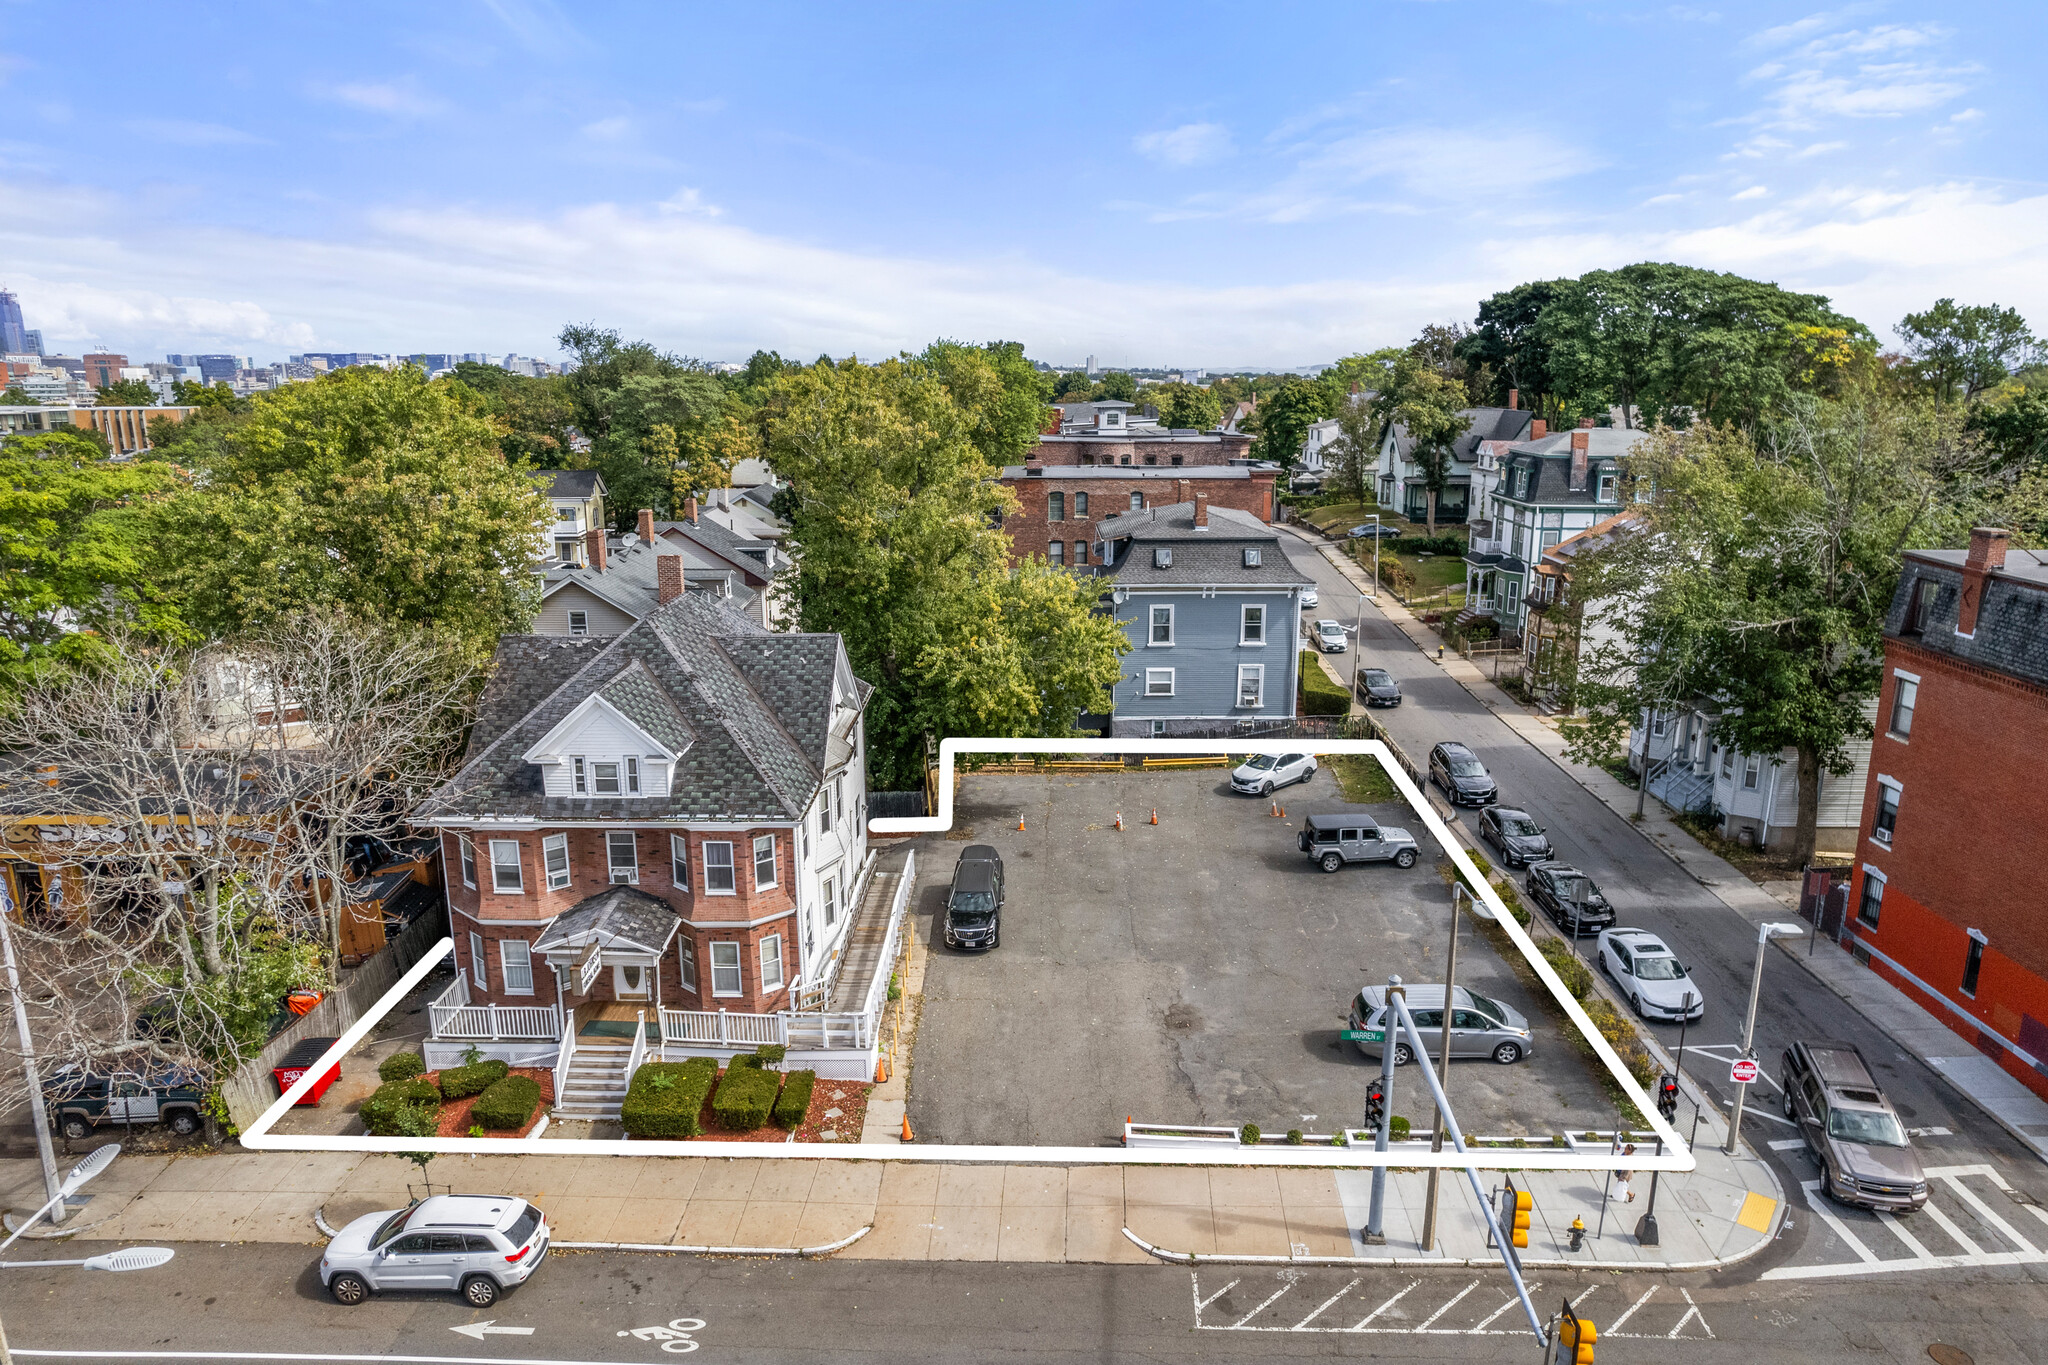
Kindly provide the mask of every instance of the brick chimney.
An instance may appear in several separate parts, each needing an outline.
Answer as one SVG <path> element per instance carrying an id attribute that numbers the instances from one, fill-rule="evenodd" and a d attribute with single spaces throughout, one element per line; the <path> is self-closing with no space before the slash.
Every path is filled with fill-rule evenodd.
<path id="1" fill-rule="evenodd" d="M 600 573 L 605 572 L 607 567 L 606 534 L 605 527 L 591 527 L 585 534 L 586 556 L 588 566 Z"/>
<path id="2" fill-rule="evenodd" d="M 642 544 L 652 545 L 655 540 L 655 519 L 652 509 L 644 508 L 639 510 L 637 520 L 637 533 Z"/>
<path id="3" fill-rule="evenodd" d="M 2004 564 L 2009 541 L 2009 530 L 1979 527 L 1972 530 L 1970 543 L 1963 568 L 1963 582 L 1958 609 L 1957 634 L 1966 637 L 1974 636 L 1986 581 L 1991 574 L 2001 570 Z"/>
<path id="4" fill-rule="evenodd" d="M 1204 493 L 1196 493 L 1194 500 L 1194 517 L 1193 522 L 1195 529 L 1205 530 L 1209 527 L 1208 510 L 1208 495 Z"/>
<path id="5" fill-rule="evenodd" d="M 1583 491 L 1587 485 L 1590 431 L 1582 427 L 1571 432 L 1571 458 L 1569 488 L 1574 491 Z"/>
<path id="6" fill-rule="evenodd" d="M 1531 420 L 1529 440 L 1533 441 L 1545 438 L 1548 434 L 1548 427 L 1546 419 L 1536 418 Z"/>
<path id="7" fill-rule="evenodd" d="M 660 554 L 657 558 L 658 602 L 665 605 L 684 595 L 686 589 L 684 560 L 681 554 Z"/>
<path id="8" fill-rule="evenodd" d="M 1508 392 L 1507 406 L 1509 410 L 1517 410 L 1519 394 L 1517 388 L 1511 387 Z"/>
<path id="9" fill-rule="evenodd" d="M 1176 478 L 1175 483 L 1175 493 L 1174 500 L 1176 503 L 1189 501 L 1189 481 L 1183 478 Z"/>
<path id="10" fill-rule="evenodd" d="M 699 505 L 697 497 L 693 494 L 685 499 L 684 509 L 685 519 L 694 526 L 699 522 Z"/>

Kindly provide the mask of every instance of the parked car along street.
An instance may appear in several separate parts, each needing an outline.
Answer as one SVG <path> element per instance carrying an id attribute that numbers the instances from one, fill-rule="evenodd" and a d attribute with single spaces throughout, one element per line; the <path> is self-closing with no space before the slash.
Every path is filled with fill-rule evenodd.
<path id="1" fill-rule="evenodd" d="M 1505 866 L 1511 868 L 1553 858 L 1553 850 L 1545 832 L 1525 810 L 1493 804 L 1481 810 L 1476 823 L 1479 837 L 1497 850 Z"/>
<path id="2" fill-rule="evenodd" d="M 1299 599 L 1300 605 L 1305 608 L 1316 608 L 1319 604 L 1319 594 L 1316 588 L 1310 587 L 1303 590 Z"/>
<path id="3" fill-rule="evenodd" d="M 1442 790 L 1453 805 L 1485 806 L 1494 803 L 1498 795 L 1495 783 L 1472 751 L 1463 744 L 1452 741 L 1436 744 L 1431 751 L 1428 762 L 1430 779 Z"/>
<path id="4" fill-rule="evenodd" d="M 1648 1021 L 1696 1021 L 1704 1016 L 1704 990 L 1693 980 L 1684 965 L 1656 934 L 1641 929 L 1611 928 L 1598 935 L 1596 955 L 1600 966 L 1622 991 L 1637 1014 Z"/>
<path id="5" fill-rule="evenodd" d="M 1458 985 L 1452 995 L 1451 1048 L 1453 1058 L 1489 1058 L 1505 1066 L 1519 1062 L 1533 1052 L 1533 1034 L 1527 1019 L 1512 1008 Z M 1444 986 L 1423 983 L 1404 987 L 1404 997 L 1417 1027 L 1434 1057 L 1443 1025 Z M 1397 1030 L 1398 1021 L 1386 1007 L 1386 987 L 1374 986 L 1362 989 L 1352 1003 L 1347 1025 L 1352 1030 L 1379 1031 L 1383 1037 Z M 1413 1060 L 1413 1049 L 1405 1037 L 1394 1041 L 1394 1064 L 1403 1067 Z M 1384 1041 L 1353 1040 L 1361 1054 L 1380 1060 Z"/>
<path id="6" fill-rule="evenodd" d="M 1575 937 L 1613 927 L 1616 913 L 1588 875 L 1571 865 L 1552 861 L 1531 866 L 1524 885 L 1531 898 L 1549 914 L 1552 920 Z"/>
<path id="7" fill-rule="evenodd" d="M 1402 701 L 1402 694 L 1398 684 L 1390 673 L 1383 669 L 1369 668 L 1360 670 L 1356 683 L 1356 687 L 1359 698 L 1367 707 L 1388 706 L 1399 706 Z"/>
<path id="8" fill-rule="evenodd" d="M 52 1121 L 67 1140 L 83 1140 L 97 1127 L 161 1123 L 183 1137 L 196 1133 L 201 1125 L 203 1098 L 202 1083 L 195 1077 L 174 1070 L 151 1073 L 119 1072 L 99 1075 L 69 1065 L 53 1073 L 43 1084 L 45 1100 Z"/>
<path id="9" fill-rule="evenodd" d="M 1402 869 L 1412 867 L 1418 859 L 1418 845 L 1410 832 L 1402 828 L 1378 826 L 1368 817 L 1357 814 L 1309 815 L 1297 840 L 1299 848 L 1326 873 L 1334 873 L 1347 862 L 1390 861 Z"/>
<path id="10" fill-rule="evenodd" d="M 1004 878 L 1001 857 L 991 845 L 972 845 L 964 849 L 956 865 L 946 902 L 944 937 L 948 946 L 964 950 L 985 951 L 999 947 L 1001 910 L 1004 900 Z"/>
<path id="11" fill-rule="evenodd" d="M 1314 622 L 1309 636 L 1322 652 L 1345 652 L 1348 648 L 1348 640 L 1345 628 L 1340 622 L 1325 619 Z"/>
<path id="12" fill-rule="evenodd" d="M 1927 1203 L 1929 1184 L 1901 1122 L 1873 1078 L 1859 1048 L 1843 1041 L 1798 1042 L 1784 1051 L 1780 1079 L 1785 1117 L 1797 1124 L 1802 1137 L 1823 1169 L 1822 1189 L 1836 1200 L 1884 1211 L 1915 1211 Z"/>
<path id="13" fill-rule="evenodd" d="M 509 1196 L 438 1195 L 406 1209 L 364 1215 L 345 1225 L 329 1244 L 320 1261 L 321 1280 L 335 1301 L 349 1307 L 362 1303 L 370 1293 L 392 1290 L 457 1291 L 471 1308 L 488 1308 L 503 1291 L 527 1281 L 547 1256 L 551 1232 L 542 1210 L 521 1198 Z"/>
<path id="14" fill-rule="evenodd" d="M 1278 755 L 1253 755 L 1231 773 L 1230 784 L 1233 791 L 1268 796 L 1277 788 L 1309 780 L 1319 768 L 1315 757 L 1306 754 Z"/>

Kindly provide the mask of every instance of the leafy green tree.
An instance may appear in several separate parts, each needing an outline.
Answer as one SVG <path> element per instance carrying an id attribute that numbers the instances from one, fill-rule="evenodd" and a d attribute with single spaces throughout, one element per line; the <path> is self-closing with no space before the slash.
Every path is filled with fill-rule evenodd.
<path id="1" fill-rule="evenodd" d="M 147 382 L 139 379 L 124 379 L 96 389 L 96 406 L 155 406 L 159 402 L 156 393 Z"/>
<path id="2" fill-rule="evenodd" d="M 4 392 L 0 392 L 0 406 L 38 406 L 37 401 L 18 385 L 10 385 Z"/>
<path id="3" fill-rule="evenodd" d="M 1468 401 L 1464 383 L 1441 372 L 1424 353 L 1411 349 L 1398 359 L 1388 381 L 1370 405 L 1377 429 L 1383 432 L 1393 425 L 1411 440 L 1410 460 L 1417 466 L 1426 490 L 1427 533 L 1434 537 L 1436 509 L 1453 471 L 1456 441 L 1470 425 L 1462 411 Z"/>
<path id="4" fill-rule="evenodd" d="M 1967 420 L 1969 428 L 2010 467 L 2018 468 L 2048 460 L 2048 394 L 2037 388 L 2025 388 L 1972 407 Z"/>
<path id="5" fill-rule="evenodd" d="M 1189 429 L 1207 431 L 1215 427 L 1221 418 L 1222 408 L 1220 400 L 1209 390 L 1200 386 L 1183 382 L 1175 382 L 1154 388 L 1151 392 L 1157 405 L 1161 424 L 1170 429 Z"/>
<path id="6" fill-rule="evenodd" d="M 1093 387 L 1093 382 L 1083 371 L 1073 371 L 1060 374 L 1054 382 L 1053 397 L 1055 401 L 1082 401 L 1086 399 Z"/>
<path id="7" fill-rule="evenodd" d="M 1539 325 L 1544 312 L 1570 280 L 1528 282 L 1494 294 L 1479 305 L 1475 327 L 1459 343 L 1459 354 L 1474 366 L 1488 366 L 1495 379 L 1489 391 L 1473 395 L 1476 400 L 1495 405 L 1505 405 L 1508 388 L 1519 390 L 1519 403 L 1556 421 L 1559 415 L 1546 408 L 1546 400 L 1558 387 L 1550 369 L 1549 347 Z"/>
<path id="8" fill-rule="evenodd" d="M 727 386 L 696 361 L 662 352 L 644 341 L 624 342 L 618 332 L 573 324 L 562 331 L 558 343 L 577 359 L 577 368 L 564 378 L 577 426 L 593 443 L 587 466 L 599 470 L 610 492 L 615 525 L 630 528 L 640 508 L 649 507 L 666 516 L 675 512 L 679 493 L 717 485 L 724 437 L 728 403 Z"/>
<path id="9" fill-rule="evenodd" d="M 1573 697 L 1583 717 L 1567 741 L 1574 759 L 1591 762 L 1612 755 L 1635 719 L 1651 706 L 1705 698 L 1720 708 L 1717 736 L 1746 752 L 1770 755 L 1790 747 L 1797 756 L 1800 804 L 1791 858 L 1801 862 L 1813 853 L 1820 776 L 1850 772 L 1849 742 L 1870 732 L 1863 710 L 1879 685 L 1883 629 L 1905 549 L 1949 540 L 1965 530 L 1969 512 L 1952 495 L 1980 484 L 1981 470 L 1955 419 L 1866 385 L 1838 402 L 1797 396 L 1783 417 L 1757 436 L 1728 424 L 1653 432 L 1628 463 L 1627 482 L 1650 496 L 1641 509 L 1645 533 L 1623 538 L 1574 569 L 1574 591 L 1584 608 L 1603 612 L 1610 639 L 1581 657 Z"/>
<path id="10" fill-rule="evenodd" d="M 1953 298 L 1942 298 L 1924 312 L 1907 315 L 1895 328 L 1919 376 L 1939 401 L 1953 397 L 1959 389 L 1965 401 L 1973 401 L 2004 382 L 2015 371 L 2030 363 L 2038 354 L 2038 344 L 2018 310 L 1990 305 L 1958 306 Z"/>
<path id="11" fill-rule="evenodd" d="M 0 704 L 30 682 L 102 661 L 105 638 L 116 630 L 138 631 L 160 638 L 177 638 L 184 633 L 175 597 L 161 584 L 162 564 L 150 528 L 151 506 L 180 488 L 181 478 L 171 466 L 151 461 L 113 461 L 104 442 L 80 430 L 14 437 L 0 443 Z"/>
<path id="12" fill-rule="evenodd" d="M 1372 398 L 1359 401 L 1346 401 L 1336 411 L 1339 435 L 1325 447 L 1326 470 L 1325 487 L 1369 508 L 1377 505 L 1376 481 L 1382 425 L 1382 414 Z"/>
<path id="13" fill-rule="evenodd" d="M 1337 403 L 1327 385 L 1294 376 L 1272 391 L 1259 397 L 1251 419 L 1256 437 L 1250 452 L 1252 458 L 1272 462 L 1280 466 L 1284 478 L 1298 462 L 1309 426 L 1332 415 Z"/>
<path id="14" fill-rule="evenodd" d="M 176 405 L 198 407 L 204 410 L 215 410 L 232 413 L 249 411 L 249 401 L 236 395 L 230 385 L 223 381 L 209 386 L 200 381 L 178 380 L 173 388 Z"/>
<path id="15" fill-rule="evenodd" d="M 476 394 L 483 409 L 502 424 L 499 446 L 510 463 L 538 469 L 571 468 L 575 412 L 564 377 L 554 375 L 538 377 L 514 374 L 497 366 L 465 361 L 455 365 L 453 378 Z"/>
<path id="16" fill-rule="evenodd" d="M 165 544 L 187 602 L 188 619 L 210 633 L 228 635 L 307 608 L 336 607 L 364 616 L 431 625 L 463 641 L 471 658 L 488 658 L 502 632 L 525 630 L 538 603 L 533 558 L 553 515 L 535 480 L 505 463 L 496 428 L 467 387 L 447 380 L 429 382 L 415 366 L 392 371 L 359 367 L 261 394 L 250 413 L 219 432 L 193 487 L 165 507 Z"/>
<path id="17" fill-rule="evenodd" d="M 923 781 L 925 735 L 976 734 L 1070 734 L 1078 710 L 1101 703 L 1102 690 L 1114 684 L 1121 630 L 1092 612 L 1093 594 L 1055 581 L 1042 566 L 1010 568 L 1008 536 L 996 528 L 1015 500 L 996 480 L 997 466 L 976 442 L 985 429 L 981 414 L 957 401 L 945 373 L 923 359 L 906 357 L 875 365 L 823 363 L 783 378 L 769 424 L 769 457 L 783 479 L 797 569 L 787 587 L 801 629 L 842 634 L 856 674 L 877 687 L 868 715 L 871 782 L 902 789 Z"/>
<path id="18" fill-rule="evenodd" d="M 1453 322 L 1446 324 L 1430 324 L 1423 327 L 1408 349 L 1445 379 L 1467 388 L 1467 405 L 1477 401 L 1477 394 L 1472 389 L 1472 382 L 1477 377 L 1482 388 L 1490 387 L 1491 375 L 1476 376 L 1472 364 L 1465 355 L 1465 345 L 1470 335 L 1461 324 Z"/>
<path id="19" fill-rule="evenodd" d="M 1104 374 L 1093 387 L 1092 396 L 1099 400 L 1135 401 L 1138 393 L 1136 379 L 1125 371 L 1111 371 Z"/>
<path id="20" fill-rule="evenodd" d="M 1044 378 L 1025 356 L 1022 343 L 997 341 L 978 347 L 940 339 L 927 347 L 920 360 L 939 375 L 958 404 L 973 415 L 975 446 L 993 465 L 1020 463 L 1037 442 L 1048 421 L 1047 388 Z"/>

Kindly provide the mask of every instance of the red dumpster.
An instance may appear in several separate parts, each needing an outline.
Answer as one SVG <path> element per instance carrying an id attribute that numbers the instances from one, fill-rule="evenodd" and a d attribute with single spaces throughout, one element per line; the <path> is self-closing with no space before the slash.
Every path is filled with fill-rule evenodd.
<path id="1" fill-rule="evenodd" d="M 300 1040 L 274 1067 L 273 1074 L 281 1095 L 302 1077 L 338 1039 L 334 1037 L 313 1037 Z M 340 1077 L 340 1065 L 338 1059 L 320 1076 L 297 1102 L 301 1106 L 316 1105 L 329 1087 Z"/>

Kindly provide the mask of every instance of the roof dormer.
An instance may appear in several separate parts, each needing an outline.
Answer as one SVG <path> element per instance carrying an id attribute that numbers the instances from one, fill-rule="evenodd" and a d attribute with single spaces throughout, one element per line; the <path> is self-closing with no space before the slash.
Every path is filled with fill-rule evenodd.
<path id="1" fill-rule="evenodd" d="M 595 798 L 667 797 L 671 776 L 680 752 L 662 743 L 599 693 L 586 698 L 523 755 L 525 761 L 541 766 L 543 791 L 548 796 Z"/>

